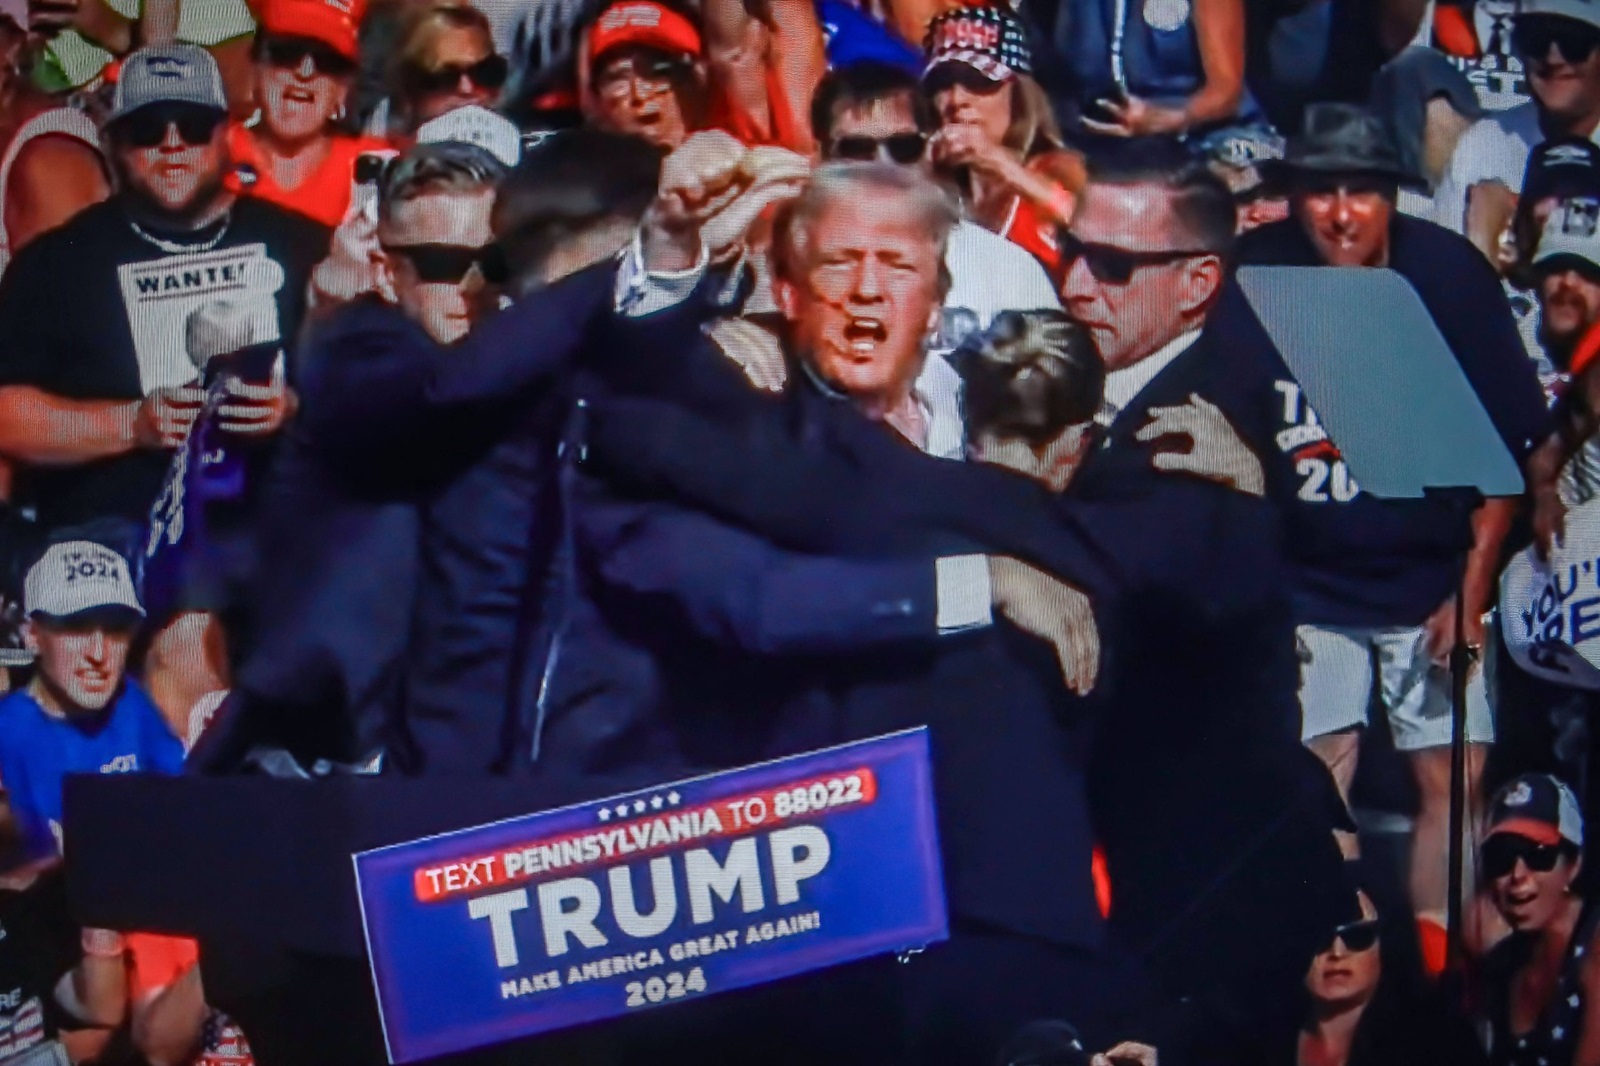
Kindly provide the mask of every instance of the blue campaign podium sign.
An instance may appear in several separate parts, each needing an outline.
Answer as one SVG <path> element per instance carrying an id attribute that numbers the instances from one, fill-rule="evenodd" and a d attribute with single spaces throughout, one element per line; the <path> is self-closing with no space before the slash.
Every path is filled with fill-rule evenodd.
<path id="1" fill-rule="evenodd" d="M 948 936 L 926 729 L 915 730 L 365 852 L 353 856 L 367 944 L 390 1062 L 410 1062 L 774 980 L 869 956 L 923 947 Z"/>

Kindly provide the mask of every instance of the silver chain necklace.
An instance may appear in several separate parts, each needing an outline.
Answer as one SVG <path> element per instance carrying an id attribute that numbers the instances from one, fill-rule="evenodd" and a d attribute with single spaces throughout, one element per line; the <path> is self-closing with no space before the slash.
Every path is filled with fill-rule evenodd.
<path id="1" fill-rule="evenodd" d="M 166 240 L 147 231 L 129 216 L 126 221 L 137 236 L 157 248 L 170 254 L 181 254 L 210 251 L 216 248 L 227 234 L 231 225 L 231 208 L 222 216 L 220 229 L 216 235 L 206 240 L 194 243 L 183 243 Z"/>

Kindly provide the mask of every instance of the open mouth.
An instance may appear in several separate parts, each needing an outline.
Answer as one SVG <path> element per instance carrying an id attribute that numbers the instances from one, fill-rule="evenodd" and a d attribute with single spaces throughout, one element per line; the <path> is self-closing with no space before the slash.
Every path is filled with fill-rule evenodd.
<path id="1" fill-rule="evenodd" d="M 844 332 L 845 340 L 851 350 L 859 354 L 869 354 L 875 350 L 877 346 L 887 340 L 887 326 L 882 320 L 870 317 L 852 317 L 845 327 Z"/>
<path id="2" fill-rule="evenodd" d="M 282 96 L 283 100 L 288 103 L 305 104 L 312 104 L 315 100 L 315 94 L 305 89 L 292 86 L 284 89 Z"/>

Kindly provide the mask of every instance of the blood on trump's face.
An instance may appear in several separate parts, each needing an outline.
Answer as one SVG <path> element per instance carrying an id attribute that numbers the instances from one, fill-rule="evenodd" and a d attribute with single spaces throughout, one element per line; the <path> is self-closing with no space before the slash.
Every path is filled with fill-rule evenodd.
<path id="1" fill-rule="evenodd" d="M 797 235 L 794 277 L 775 280 L 778 302 L 790 323 L 795 346 L 823 382 L 868 406 L 891 406 L 907 396 L 923 366 L 926 340 L 936 326 L 942 301 L 940 248 L 928 234 L 917 206 L 886 190 L 832 201 Z"/>

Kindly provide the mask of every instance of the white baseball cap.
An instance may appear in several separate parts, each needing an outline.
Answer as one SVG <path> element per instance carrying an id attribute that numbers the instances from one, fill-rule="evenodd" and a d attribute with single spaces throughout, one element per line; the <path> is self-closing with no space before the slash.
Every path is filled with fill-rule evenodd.
<path id="1" fill-rule="evenodd" d="M 92 541 L 76 540 L 52 545 L 27 573 L 24 583 L 24 609 L 28 615 L 62 619 L 105 609 L 131 612 L 142 618 L 145 613 L 134 586 L 127 563 L 117 551 Z"/>
<path id="2" fill-rule="evenodd" d="M 509 169 L 517 166 L 521 153 L 521 137 L 516 125 L 500 115 L 478 104 L 457 108 L 424 123 L 417 130 L 417 144 L 457 143 L 473 146 L 487 152 Z"/>
<path id="3" fill-rule="evenodd" d="M 1544 226 L 1532 260 L 1533 265 L 1547 270 L 1559 267 L 1562 261 L 1579 260 L 1600 271 L 1600 200 L 1586 197 L 1563 200 L 1552 211 Z"/>

